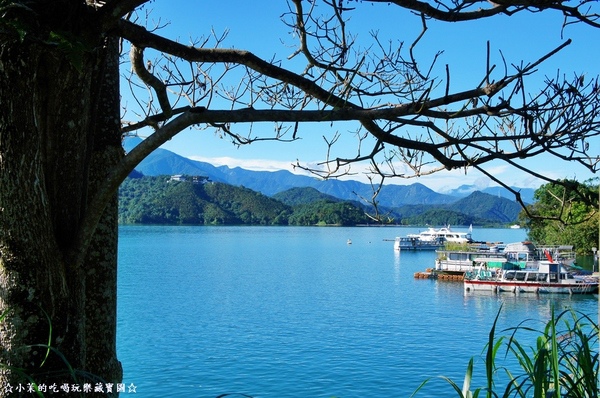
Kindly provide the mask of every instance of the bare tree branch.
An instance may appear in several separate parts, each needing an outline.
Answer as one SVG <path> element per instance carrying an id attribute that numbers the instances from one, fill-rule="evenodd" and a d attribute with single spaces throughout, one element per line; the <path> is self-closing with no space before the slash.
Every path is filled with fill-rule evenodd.
<path id="1" fill-rule="evenodd" d="M 335 156 L 336 132 L 333 139 L 326 138 L 327 158 L 317 169 L 305 168 L 325 178 L 349 174 L 352 163 L 369 161 L 373 174 L 384 178 L 396 176 L 407 178 L 430 174 L 443 169 L 474 168 L 483 170 L 483 166 L 497 160 L 539 176 L 519 165 L 521 160 L 547 152 L 559 159 L 577 162 L 595 173 L 600 166 L 600 158 L 589 142 L 600 135 L 600 85 L 597 77 L 574 76 L 569 80 L 558 73 L 533 92 L 525 90 L 529 80 L 543 63 L 570 44 L 568 40 L 527 63 L 511 64 L 500 54 L 501 72 L 493 62 L 489 42 L 483 72 L 470 89 L 451 92 L 451 67 L 446 64 L 444 80 L 431 76 L 441 51 L 435 54 L 430 65 L 417 63 L 415 50 L 427 32 L 427 21 L 434 19 L 453 22 L 487 18 L 501 14 L 511 15 L 520 12 L 558 11 L 565 15 L 565 24 L 581 22 L 594 27 L 599 18 L 591 2 L 583 0 L 568 8 L 562 1 L 530 0 L 490 2 L 477 0 L 427 1 L 402 0 L 387 2 L 414 12 L 421 21 L 422 30 L 404 54 L 403 42 L 384 42 L 377 32 L 371 32 L 372 45 L 359 48 L 357 37 L 351 34 L 348 21 L 353 9 L 349 1 L 312 0 L 308 2 L 289 0 L 289 11 L 281 17 L 298 39 L 298 46 L 290 58 L 303 57 L 307 65 L 295 72 L 283 66 L 280 61 L 263 59 L 246 50 L 220 48 L 221 39 L 214 35 L 215 47 L 209 47 L 207 38 L 188 46 L 169 40 L 126 20 L 120 20 L 110 32 L 132 43 L 132 70 L 142 83 L 131 83 L 133 87 L 151 87 L 160 107 L 149 101 L 139 100 L 144 109 L 140 121 L 127 123 L 122 130 L 129 133 L 150 126 L 155 130 L 150 141 L 157 147 L 178 132 L 176 128 L 212 126 L 238 144 L 267 140 L 294 140 L 298 138 L 300 123 L 356 121 L 357 152 L 351 156 Z M 254 134 L 253 124 L 275 122 L 275 134 Z M 159 58 L 143 60 L 143 55 L 151 50 L 163 54 Z M 413 174 L 397 169 L 396 163 L 404 163 Z M 238 132 L 245 123 L 248 133 Z M 178 101 L 189 103 L 180 107 Z"/>
<path id="2" fill-rule="evenodd" d="M 590 12 L 591 6 L 595 0 L 583 0 L 577 1 L 575 6 L 568 6 L 564 0 L 498 0 L 494 1 L 482 0 L 469 0 L 445 2 L 441 1 L 393 0 L 365 0 L 374 3 L 389 3 L 424 14 L 431 18 L 449 22 L 456 22 L 487 18 L 500 14 L 512 15 L 520 11 L 539 12 L 545 10 L 553 10 L 561 12 L 566 19 L 570 19 L 574 22 L 581 22 L 594 27 L 600 27 L 599 21 L 600 17 L 598 13 Z"/>

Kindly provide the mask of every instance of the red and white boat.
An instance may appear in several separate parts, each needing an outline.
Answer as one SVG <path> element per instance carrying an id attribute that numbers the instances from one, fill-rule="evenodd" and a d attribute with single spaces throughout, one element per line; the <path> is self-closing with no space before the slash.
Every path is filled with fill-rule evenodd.
<path id="1" fill-rule="evenodd" d="M 465 291 L 475 291 L 527 293 L 591 294 L 598 293 L 599 282 L 598 278 L 587 275 L 576 275 L 566 269 L 563 265 L 549 261 L 542 261 L 536 269 L 499 269 L 491 270 L 484 268 L 480 268 L 474 271 L 465 273 L 464 286 Z"/>

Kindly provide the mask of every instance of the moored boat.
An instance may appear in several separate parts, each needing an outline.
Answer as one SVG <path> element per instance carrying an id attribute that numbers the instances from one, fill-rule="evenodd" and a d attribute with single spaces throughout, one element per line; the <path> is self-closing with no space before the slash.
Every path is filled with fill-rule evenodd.
<path id="1" fill-rule="evenodd" d="M 576 275 L 566 269 L 563 265 L 549 261 L 541 261 L 538 268 L 512 269 L 506 269 L 498 268 L 494 270 L 482 267 L 474 271 L 465 273 L 464 282 L 464 291 L 475 291 L 527 293 L 589 294 L 598 293 L 599 282 L 597 277 Z"/>
<path id="2" fill-rule="evenodd" d="M 550 260 L 563 265 L 570 266 L 575 262 L 575 253 L 572 245 L 537 246 L 529 241 L 509 243 L 504 246 L 502 251 L 506 255 L 508 260 L 520 264 L 521 268 L 535 268 L 540 261 Z"/>
<path id="3" fill-rule="evenodd" d="M 484 267 L 492 269 L 501 268 L 507 261 L 506 257 L 501 253 L 493 251 L 473 250 L 474 251 L 460 250 L 437 250 L 438 256 L 435 263 L 435 270 L 454 273 L 462 273 L 472 271 L 478 267 Z"/>
<path id="4" fill-rule="evenodd" d="M 398 237 L 395 239 L 394 250 L 436 250 L 444 247 L 446 243 L 466 244 L 472 242 L 471 232 L 460 232 L 452 231 L 449 226 L 437 229 L 431 228 L 417 234 L 409 234 L 405 237 Z"/>
<path id="5" fill-rule="evenodd" d="M 497 244 L 482 246 L 466 246 L 460 250 L 449 250 L 441 248 L 436 251 L 438 255 L 436 260 L 435 267 L 437 271 L 458 272 L 465 272 L 472 271 L 484 265 L 488 268 L 502 268 L 504 264 L 508 262 L 521 268 L 537 268 L 542 261 L 552 261 L 570 267 L 575 262 L 575 253 L 572 246 L 563 245 L 561 246 L 542 246 L 538 247 L 529 241 L 504 244 Z"/>
<path id="6" fill-rule="evenodd" d="M 398 251 L 405 250 L 436 250 L 442 248 L 445 244 L 443 239 L 429 240 L 424 241 L 414 236 L 408 236 L 406 237 L 396 237 L 394 243 L 394 250 Z"/>

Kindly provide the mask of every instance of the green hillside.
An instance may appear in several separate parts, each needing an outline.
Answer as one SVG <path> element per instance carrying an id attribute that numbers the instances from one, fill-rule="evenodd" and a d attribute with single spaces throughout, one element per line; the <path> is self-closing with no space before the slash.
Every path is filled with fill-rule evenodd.
<path id="1" fill-rule="evenodd" d="M 323 200 L 333 202 L 338 202 L 342 200 L 330 195 L 325 194 L 312 187 L 303 187 L 305 188 L 295 187 L 273 195 L 273 198 L 291 206 L 314 203 L 314 202 Z"/>
<path id="2" fill-rule="evenodd" d="M 425 211 L 419 214 L 403 218 L 403 224 L 412 225 L 455 225 L 453 226 L 462 225 L 474 225 L 485 226 L 494 224 L 497 222 L 487 219 L 482 219 L 456 211 L 434 208 Z"/>
<path id="3" fill-rule="evenodd" d="M 298 200 L 303 203 L 292 206 L 249 189 L 216 182 L 194 181 L 189 177 L 184 181 L 174 181 L 168 176 L 129 178 L 124 181 L 119 190 L 119 223 L 124 224 L 220 225 L 354 225 L 368 221 L 363 211 L 349 202 L 325 200 L 320 195 L 314 196 L 308 203 L 306 198 Z"/>
<path id="4" fill-rule="evenodd" d="M 397 213 L 401 214 L 402 224 L 417 225 L 486 225 L 490 226 L 495 225 L 503 225 L 516 222 L 521 208 L 519 204 L 504 198 L 476 191 L 465 198 L 461 199 L 454 203 L 446 205 L 410 205 L 401 207 L 397 209 Z"/>
<path id="5" fill-rule="evenodd" d="M 321 200 L 311 203 L 294 206 L 294 210 L 289 219 L 289 225 L 339 225 L 350 226 L 367 223 L 368 221 L 363 211 L 349 202 L 336 202 L 324 200 Z"/>
<path id="6" fill-rule="evenodd" d="M 291 212 L 291 208 L 287 205 L 246 188 L 211 182 L 173 181 L 167 176 L 157 177 L 128 178 L 122 184 L 119 191 L 119 222 L 125 224 L 188 224 L 201 225 L 224 224 L 243 224 L 268 225 L 287 224 L 287 218 Z"/>
<path id="7" fill-rule="evenodd" d="M 484 219 L 502 223 L 512 223 L 516 221 L 521 210 L 521 206 L 514 201 L 505 198 L 476 191 L 469 196 L 447 206 L 447 210 L 458 211 L 469 214 L 476 218 Z"/>

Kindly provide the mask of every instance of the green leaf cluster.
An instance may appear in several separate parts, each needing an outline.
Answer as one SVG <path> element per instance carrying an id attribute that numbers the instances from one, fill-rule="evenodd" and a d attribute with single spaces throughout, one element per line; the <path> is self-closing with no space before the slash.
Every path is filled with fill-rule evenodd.
<path id="1" fill-rule="evenodd" d="M 5 34 L 9 34 L 13 36 L 21 42 L 29 38 L 34 41 L 45 44 L 48 48 L 52 48 L 56 49 L 64 55 L 78 72 L 83 72 L 86 54 L 90 52 L 94 49 L 94 45 L 86 40 L 85 36 L 81 35 L 80 31 L 72 32 L 61 28 L 57 29 L 39 24 L 39 10 L 36 10 L 34 2 L 28 1 L 0 0 L 0 31 Z"/>
<path id="2" fill-rule="evenodd" d="M 28 2 L 20 2 L 9 0 L 0 0 L 0 30 L 5 31 L 2 33 L 13 33 L 22 43 L 31 28 L 30 26 L 35 16 L 34 12 L 26 3 Z"/>
<path id="3" fill-rule="evenodd" d="M 551 245 L 574 245 L 579 254 L 591 253 L 591 248 L 598 245 L 599 233 L 599 212 L 598 207 L 599 187 L 590 181 L 582 183 L 572 180 L 561 180 L 565 185 L 555 184 L 546 184 L 540 187 L 534 194 L 536 202 L 527 208 L 531 217 L 523 210 L 520 215 L 520 220 L 528 229 L 528 238 L 537 243 Z"/>

